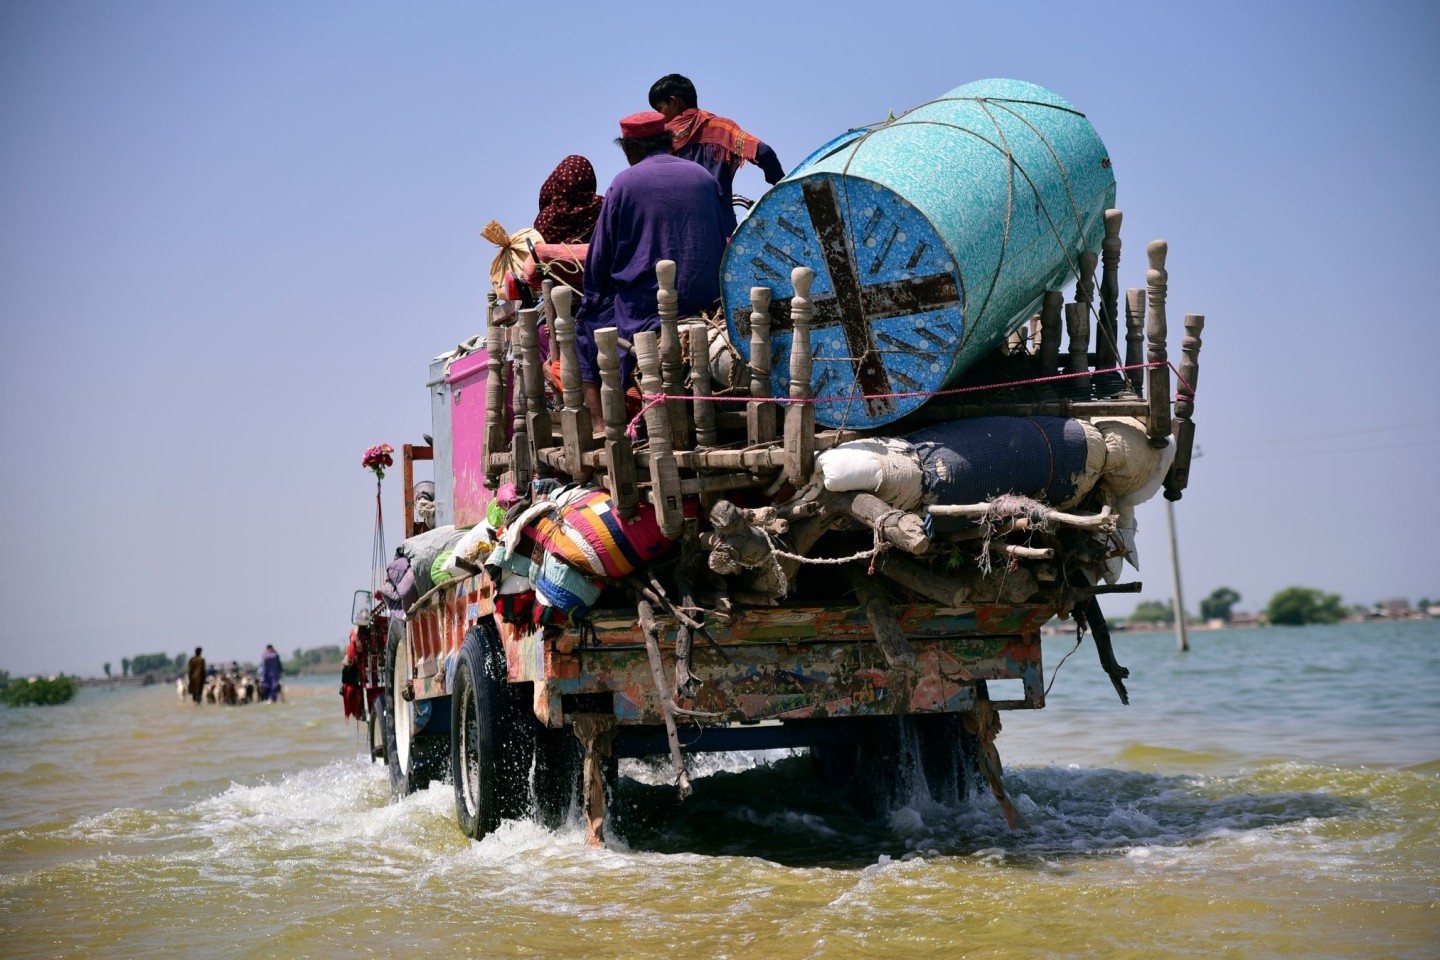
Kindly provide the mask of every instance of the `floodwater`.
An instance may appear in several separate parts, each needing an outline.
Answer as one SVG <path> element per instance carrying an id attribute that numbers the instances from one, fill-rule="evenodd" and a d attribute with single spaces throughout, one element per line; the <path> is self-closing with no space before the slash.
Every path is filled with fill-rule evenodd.
<path id="1" fill-rule="evenodd" d="M 445 784 L 392 804 L 383 768 L 366 762 L 362 734 L 342 720 L 336 680 L 294 682 L 283 705 L 196 709 L 177 702 L 173 687 L 85 691 L 68 706 L 0 710 L 0 957 L 38 957 L 478 957 L 1437 957 L 1440 945 L 1440 622 L 1194 633 L 1184 656 L 1168 634 L 1116 635 L 1118 659 L 1131 669 L 1131 706 L 1120 706 L 1087 641 L 1061 669 L 1046 710 L 1005 714 L 1000 743 L 1007 789 L 1031 826 L 1012 834 L 988 794 L 945 806 L 918 789 L 880 823 L 861 820 L 812 776 L 807 758 L 788 754 L 696 758 L 696 795 L 678 807 L 664 767 L 622 765 L 623 818 L 606 850 L 588 850 L 578 818 L 556 832 L 517 822 L 476 843 L 454 826 L 451 788 Z M 1073 644 L 1059 637 L 1045 641 L 1048 672 Z"/>

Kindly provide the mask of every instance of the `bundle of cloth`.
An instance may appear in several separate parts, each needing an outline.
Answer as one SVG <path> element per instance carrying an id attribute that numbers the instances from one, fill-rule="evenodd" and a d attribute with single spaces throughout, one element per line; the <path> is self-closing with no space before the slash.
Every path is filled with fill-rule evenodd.
<path id="1" fill-rule="evenodd" d="M 644 503 L 637 505 L 636 515 L 629 520 L 621 519 L 607 490 L 596 486 L 574 485 L 557 489 L 549 497 L 512 509 L 495 532 L 483 564 L 499 595 L 497 606 L 502 617 L 512 623 L 544 625 L 563 623 L 584 617 L 599 597 L 607 581 L 620 579 L 662 556 L 674 545 L 661 531 L 652 506 Z"/>
<path id="2" fill-rule="evenodd" d="M 466 532 L 447 525 L 430 530 L 402 542 L 397 548 L 395 558 L 387 567 L 385 583 L 380 586 L 379 593 L 392 617 L 402 619 L 418 599 L 436 586 L 452 579 L 454 575 L 447 568 L 455 547 Z"/>

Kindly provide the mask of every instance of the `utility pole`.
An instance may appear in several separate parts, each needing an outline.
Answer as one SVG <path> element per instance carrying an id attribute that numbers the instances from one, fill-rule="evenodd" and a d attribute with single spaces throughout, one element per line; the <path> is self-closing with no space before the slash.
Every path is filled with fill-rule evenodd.
<path id="1" fill-rule="evenodd" d="M 1173 507 L 1173 502 L 1167 498 L 1166 505 L 1173 589 L 1177 645 L 1179 652 L 1188 652 L 1189 648 L 1187 625 L 1186 626 L 1176 530 Z"/>

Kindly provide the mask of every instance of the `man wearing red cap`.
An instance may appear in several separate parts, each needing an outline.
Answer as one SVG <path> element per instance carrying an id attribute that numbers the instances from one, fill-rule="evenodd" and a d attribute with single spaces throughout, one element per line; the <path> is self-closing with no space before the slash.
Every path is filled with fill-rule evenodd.
<path id="1" fill-rule="evenodd" d="M 577 325 L 577 344 L 586 400 L 596 424 L 602 424 L 594 330 L 615 326 L 622 340 L 632 342 L 637 332 L 659 329 L 655 264 L 664 258 L 675 261 L 679 310 L 683 316 L 711 306 L 719 299 L 719 267 L 725 241 L 723 203 L 718 183 L 702 166 L 672 155 L 672 139 L 659 112 L 642 112 L 620 120 L 621 135 L 618 140 L 631 166 L 615 176 L 605 198 L 586 259 L 583 298 Z M 629 386 L 634 366 L 629 351 L 622 348 L 622 381 Z"/>

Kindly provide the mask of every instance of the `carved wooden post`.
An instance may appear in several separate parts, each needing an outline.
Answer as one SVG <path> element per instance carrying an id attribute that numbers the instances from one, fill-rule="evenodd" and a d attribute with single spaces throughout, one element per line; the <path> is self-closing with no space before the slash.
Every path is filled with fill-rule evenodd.
<path id="1" fill-rule="evenodd" d="M 684 393 L 684 359 L 682 355 L 678 325 L 678 294 L 675 288 L 676 264 L 671 260 L 661 260 L 655 265 L 658 283 L 657 305 L 661 323 L 659 345 L 662 373 L 663 392 L 671 397 Z M 689 418 L 685 403 L 681 401 L 666 401 L 663 405 L 671 424 L 671 441 L 673 449 L 689 449 Z"/>
<path id="2" fill-rule="evenodd" d="M 503 472 L 496 458 L 506 447 L 505 399 L 503 365 L 505 344 L 504 329 L 491 320 L 487 328 L 487 347 L 486 416 L 484 447 L 482 461 L 484 466 L 485 486 L 492 490 L 497 489 Z"/>
<path id="3" fill-rule="evenodd" d="M 1075 302 L 1082 307 L 1082 314 L 1088 328 L 1093 311 L 1093 302 L 1095 291 L 1095 274 L 1098 258 L 1096 254 L 1087 251 L 1080 254 L 1078 258 L 1079 274 L 1077 278 Z"/>
<path id="4" fill-rule="evenodd" d="M 1176 452 L 1174 460 L 1165 480 L 1165 496 L 1169 501 L 1179 500 L 1188 483 L 1195 427 L 1192 419 L 1195 399 L 1194 391 L 1198 388 L 1198 356 L 1202 345 L 1201 336 L 1205 320 L 1204 315 L 1186 314 L 1184 322 L 1186 333 L 1181 345 L 1182 358 L 1179 370 L 1180 381 L 1174 407 Z"/>
<path id="5" fill-rule="evenodd" d="M 539 312 L 533 309 L 520 310 L 518 325 L 523 374 L 523 386 L 526 398 L 526 425 L 530 446 L 531 470 L 538 476 L 549 476 L 551 472 L 538 453 L 553 444 L 553 429 L 544 394 L 544 372 L 539 350 L 538 331 Z"/>
<path id="6" fill-rule="evenodd" d="M 655 509 L 662 530 L 670 539 L 678 539 L 682 531 L 684 520 L 679 472 L 671 444 L 669 415 L 662 403 L 649 407 L 645 414 L 649 445 L 650 500 Z M 635 335 L 633 348 L 640 373 L 642 393 L 646 395 L 658 394 L 661 389 L 661 365 L 656 332 L 644 331 Z"/>
<path id="7" fill-rule="evenodd" d="M 606 437 L 604 446 L 607 464 L 606 485 L 615 501 L 617 510 L 622 518 L 629 519 L 634 517 L 639 495 L 632 449 L 626 430 L 627 421 L 624 391 L 622 382 L 617 329 L 612 327 L 598 329 L 594 334 L 601 381 L 601 402 Z"/>
<path id="8" fill-rule="evenodd" d="M 1079 302 L 1065 305 L 1065 309 L 1069 336 L 1069 350 L 1067 374 L 1086 374 L 1089 370 L 1089 324 L 1085 305 Z M 1067 381 L 1063 393 L 1078 399 L 1090 399 L 1090 376 L 1073 376 Z"/>
<path id="9" fill-rule="evenodd" d="M 1146 317 L 1145 291 L 1140 288 L 1129 288 L 1126 297 L 1126 326 L 1127 330 L 1125 366 L 1130 367 L 1137 367 L 1144 362 L 1144 332 Z M 1144 397 L 1144 371 L 1140 369 L 1127 370 L 1127 380 L 1135 396 Z"/>
<path id="10" fill-rule="evenodd" d="M 694 398 L 694 412 L 698 447 L 714 447 L 718 441 L 716 431 L 715 404 L 710 400 L 712 389 L 709 359 L 708 326 L 702 323 L 689 325 L 688 331 L 691 388 Z"/>
<path id="11" fill-rule="evenodd" d="M 793 297 L 791 303 L 792 332 L 789 379 L 789 394 L 792 402 L 786 410 L 784 445 L 786 475 L 798 489 L 810 479 L 815 453 L 815 404 L 805 402 L 811 395 L 810 388 L 812 373 L 811 330 L 813 310 L 809 295 L 815 272 L 810 267 L 794 267 L 792 271 Z"/>
<path id="12" fill-rule="evenodd" d="M 1148 362 L 1160 365 L 1148 368 L 1149 421 L 1147 434 L 1152 446 L 1161 447 L 1166 446 L 1171 429 L 1170 402 L 1170 375 L 1167 352 L 1166 299 L 1168 276 L 1165 265 L 1169 245 L 1163 240 L 1156 240 L 1147 245 L 1149 268 L 1147 272 L 1148 306 L 1149 317 L 1147 327 L 1148 349 Z"/>
<path id="13" fill-rule="evenodd" d="M 1063 292 L 1052 290 L 1045 293 L 1040 318 L 1040 344 L 1038 350 L 1039 376 L 1054 376 L 1059 370 L 1059 361 L 1061 338 L 1061 325 L 1063 305 Z"/>
<path id="14" fill-rule="evenodd" d="M 552 358 L 555 354 L 556 346 L 555 320 L 557 315 L 553 298 L 556 286 L 553 280 L 547 278 L 542 281 L 542 293 L 544 312 L 544 322 L 547 333 L 547 341 Z"/>
<path id="15" fill-rule="evenodd" d="M 776 434 L 774 403 L 769 402 L 771 396 L 771 341 L 770 334 L 771 320 L 769 309 L 772 294 L 768 287 L 752 287 L 751 294 L 750 390 L 752 397 L 761 398 L 748 403 L 746 412 L 748 441 L 752 444 L 764 443 L 775 440 Z"/>
<path id="16" fill-rule="evenodd" d="M 574 479 L 588 481 L 593 471 L 584 463 L 584 456 L 593 446 L 593 430 L 590 413 L 583 400 L 583 391 L 575 337 L 575 321 L 571 313 L 573 291 L 564 285 L 553 290 L 555 317 L 555 339 L 553 343 L 560 360 L 564 407 L 561 413 L 561 432 L 567 470 Z"/>
<path id="17" fill-rule="evenodd" d="M 520 497 L 527 496 L 533 473 L 532 451 L 527 423 L 527 410 L 526 393 L 524 387 L 525 367 L 523 350 L 511 350 L 510 394 L 513 405 L 513 425 L 510 445 L 512 480 Z"/>
<path id="18" fill-rule="evenodd" d="M 1119 358 L 1118 322 L 1119 310 L 1119 281 L 1118 276 L 1121 248 L 1120 230 L 1123 218 L 1122 211 L 1111 209 L 1104 213 L 1105 234 L 1102 244 L 1102 273 L 1099 308 L 1095 340 L 1096 370 L 1104 370 L 1118 366 Z M 1116 374 L 1103 374 L 1096 378 L 1098 395 L 1108 397 L 1116 395 L 1124 386 L 1123 378 Z"/>

